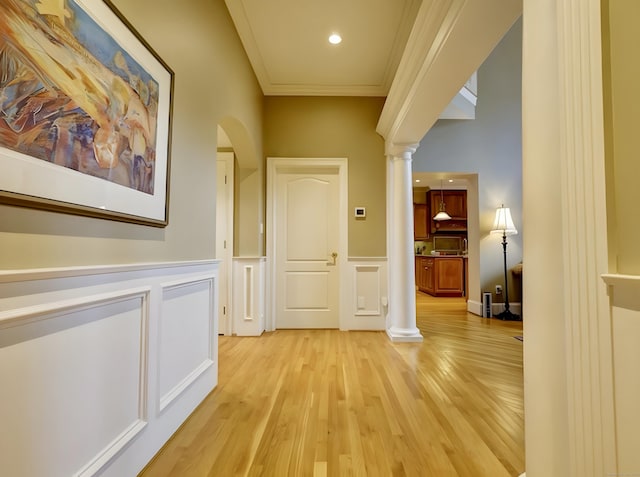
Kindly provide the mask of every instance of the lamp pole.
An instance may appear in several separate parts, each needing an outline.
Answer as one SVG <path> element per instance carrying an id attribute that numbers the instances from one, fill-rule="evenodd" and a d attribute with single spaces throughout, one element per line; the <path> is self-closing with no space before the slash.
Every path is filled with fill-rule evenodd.
<path id="1" fill-rule="evenodd" d="M 515 235 L 518 233 L 512 220 L 509 208 L 505 208 L 503 203 L 496 211 L 496 215 L 492 229 L 490 233 L 495 234 L 502 233 L 503 260 L 504 262 L 504 301 L 505 307 L 504 311 L 496 315 L 497 318 L 504 320 L 520 320 L 520 317 L 510 311 L 508 284 L 507 261 L 507 235 Z"/>
<path id="2" fill-rule="evenodd" d="M 520 320 L 519 315 L 515 314 L 510 311 L 508 285 L 507 262 L 507 242 L 506 229 L 503 232 L 502 242 L 504 263 L 504 289 L 505 297 L 504 295 L 505 310 L 497 315 L 497 318 L 504 320 L 508 320 L 515 321 Z"/>

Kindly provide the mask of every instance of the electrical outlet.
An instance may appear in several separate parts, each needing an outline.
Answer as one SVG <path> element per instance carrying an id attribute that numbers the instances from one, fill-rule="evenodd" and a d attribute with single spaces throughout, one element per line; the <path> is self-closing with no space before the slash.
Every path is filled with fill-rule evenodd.
<path id="1" fill-rule="evenodd" d="M 496 295 L 498 295 L 502 294 L 502 286 L 500 285 L 496 285 L 495 287 L 495 291 Z"/>

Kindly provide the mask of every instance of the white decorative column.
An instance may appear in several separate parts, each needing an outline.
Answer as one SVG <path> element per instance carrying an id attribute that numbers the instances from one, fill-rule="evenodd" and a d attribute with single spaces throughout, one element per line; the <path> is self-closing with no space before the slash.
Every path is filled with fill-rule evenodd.
<path id="1" fill-rule="evenodd" d="M 606 475 L 625 475 L 617 470 L 614 425 L 611 338 L 611 329 L 606 289 L 599 276 L 607 271 L 606 211 L 604 156 L 600 0 L 524 0 L 523 65 L 523 212 L 527 225 L 524 247 L 523 291 L 529 319 L 524 320 L 524 369 L 526 468 L 528 477 L 566 476 L 595 477 Z"/>
<path id="2" fill-rule="evenodd" d="M 416 324 L 415 269 L 413 219 L 412 178 L 411 164 L 413 155 L 419 144 L 391 144 L 386 146 L 389 163 L 387 182 L 387 205 L 388 211 L 387 242 L 389 265 L 389 324 L 387 333 L 392 341 L 407 342 L 421 342 L 423 338 Z"/>

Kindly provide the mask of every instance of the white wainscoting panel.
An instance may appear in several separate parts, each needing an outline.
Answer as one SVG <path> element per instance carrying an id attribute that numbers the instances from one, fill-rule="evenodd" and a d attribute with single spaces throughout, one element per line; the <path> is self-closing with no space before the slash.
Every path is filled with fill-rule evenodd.
<path id="1" fill-rule="evenodd" d="M 131 265 L 0 272 L 0 475 L 20 477 L 94 476 L 132 476 L 137 474 L 217 383 L 217 336 L 212 328 L 216 315 L 217 261 Z M 173 404 L 160 414 L 160 396 L 171 397 Z M 161 344 L 162 330 L 175 334 Z M 180 317 L 185 321 L 184 331 L 174 324 Z M 169 356 L 177 362 L 167 362 Z"/>
<path id="2" fill-rule="evenodd" d="M 160 395 L 159 410 L 162 411 L 208 368 L 213 365 L 214 340 L 217 335 L 215 328 L 213 307 L 214 303 L 214 283 L 212 277 L 198 277 L 162 285 L 163 295 L 161 312 L 159 318 L 159 391 Z"/>
<path id="3" fill-rule="evenodd" d="M 342 297 L 348 304 L 345 309 L 351 311 L 345 320 L 346 325 L 343 329 L 358 330 L 385 330 L 387 313 L 387 265 L 386 258 L 376 257 L 372 258 L 364 257 L 349 258 L 348 265 L 351 269 L 349 275 L 351 282 L 349 287 L 341 292 L 347 296 Z"/>
<path id="4" fill-rule="evenodd" d="M 266 257 L 233 257 L 233 301 L 231 312 L 233 323 L 233 334 L 240 336 L 259 336 L 265 331 Z"/>
<path id="5" fill-rule="evenodd" d="M 637 368 L 640 360 L 640 276 L 616 275 L 605 275 L 604 279 L 609 286 L 609 293 L 611 308 L 611 328 L 612 332 L 614 399 L 616 422 L 616 437 L 618 466 L 616 475 L 633 475 L 640 473 L 640 454 L 638 450 L 638 431 L 640 427 L 640 406 L 638 405 L 640 393 L 640 373 Z"/>

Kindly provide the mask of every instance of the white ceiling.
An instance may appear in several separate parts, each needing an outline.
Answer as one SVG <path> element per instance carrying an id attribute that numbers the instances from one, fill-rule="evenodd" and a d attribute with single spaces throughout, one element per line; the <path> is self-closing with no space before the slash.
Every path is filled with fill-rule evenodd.
<path id="1" fill-rule="evenodd" d="M 224 0 L 265 95 L 310 95 L 383 96 L 387 95 L 422 0 Z M 327 41 L 330 33 L 338 33 L 344 38 L 340 45 L 332 45 Z"/>

